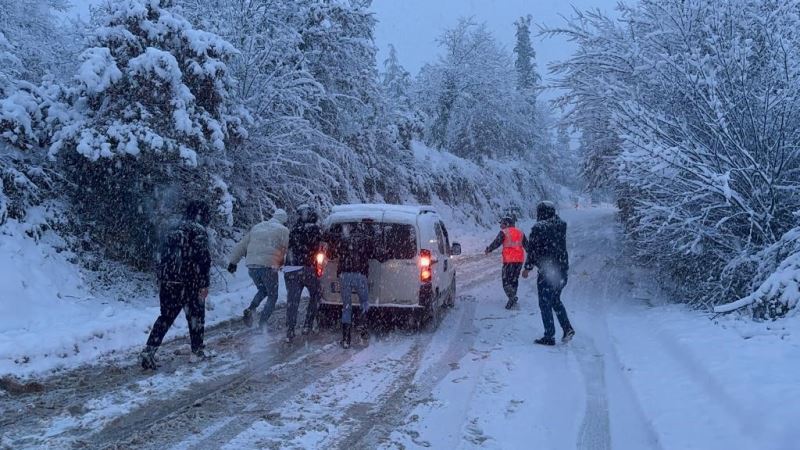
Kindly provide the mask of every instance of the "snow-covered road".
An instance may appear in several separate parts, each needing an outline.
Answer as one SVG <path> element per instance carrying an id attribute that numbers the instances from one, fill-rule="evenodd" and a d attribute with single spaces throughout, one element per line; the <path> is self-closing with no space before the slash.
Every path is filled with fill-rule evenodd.
<path id="1" fill-rule="evenodd" d="M 598 208 L 563 212 L 570 229 L 571 277 L 563 298 L 578 333 L 572 343 L 549 348 L 532 344 L 542 331 L 533 278 L 521 283 L 521 309 L 505 311 L 497 257 L 465 256 L 458 263 L 459 296 L 455 308 L 446 314 L 436 331 L 411 333 L 399 327 L 379 331 L 368 347 L 338 348 L 336 330 L 328 330 L 288 347 L 278 343 L 279 330 L 267 336 L 253 334 L 236 323 L 224 323 L 209 332 L 210 345 L 222 354 L 209 363 L 186 365 L 185 342 L 169 342 L 161 352 L 163 366 L 157 374 L 144 374 L 131 365 L 81 368 L 43 381 L 45 393 L 0 396 L 4 411 L 0 423 L 0 447 L 201 449 L 292 448 L 405 448 L 678 449 L 796 449 L 800 401 L 797 373 L 800 350 L 793 330 L 730 320 L 715 324 L 699 313 L 665 303 L 648 272 L 629 263 L 623 256 L 613 209 Z M 282 310 L 271 321 L 283 323 Z"/>

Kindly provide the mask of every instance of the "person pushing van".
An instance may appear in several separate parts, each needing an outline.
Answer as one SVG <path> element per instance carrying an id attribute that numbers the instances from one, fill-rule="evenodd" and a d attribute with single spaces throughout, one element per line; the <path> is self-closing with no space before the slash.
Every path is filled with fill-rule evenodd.
<path id="1" fill-rule="evenodd" d="M 360 337 L 365 340 L 369 338 L 366 320 L 369 304 L 369 288 L 368 284 L 369 266 L 369 261 L 375 257 L 375 246 L 367 225 L 363 223 L 352 224 L 347 223 L 342 226 L 341 235 L 338 240 L 337 253 L 339 257 L 338 261 L 337 274 L 340 284 L 342 304 L 342 339 L 341 344 L 343 348 L 349 348 L 351 344 L 352 310 L 352 297 L 353 293 L 357 294 L 361 307 L 359 322 Z"/>
<path id="2" fill-rule="evenodd" d="M 233 249 L 228 267 L 230 273 L 236 272 L 238 262 L 245 256 L 249 274 L 257 289 L 256 293 L 250 305 L 243 311 L 243 320 L 247 326 L 252 326 L 254 313 L 263 299 L 267 297 L 267 303 L 262 311 L 259 321 L 259 327 L 265 326 L 276 304 L 279 284 L 278 271 L 282 268 L 289 243 L 289 231 L 285 224 L 288 218 L 287 213 L 282 209 L 277 209 L 270 220 L 261 222 L 255 225 Z"/>
<path id="3" fill-rule="evenodd" d="M 525 258 L 525 250 L 527 247 L 527 239 L 525 235 L 522 231 L 515 227 L 515 219 L 510 215 L 504 215 L 500 222 L 501 230 L 494 241 L 485 249 L 485 255 L 491 253 L 502 245 L 502 282 L 504 291 L 508 297 L 508 301 L 504 308 L 509 309 L 514 307 L 518 301 L 517 293 L 520 275 Z"/>

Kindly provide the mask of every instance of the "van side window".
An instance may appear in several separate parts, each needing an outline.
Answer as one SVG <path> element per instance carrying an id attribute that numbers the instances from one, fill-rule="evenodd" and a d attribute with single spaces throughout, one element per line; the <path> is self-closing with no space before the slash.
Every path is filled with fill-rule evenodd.
<path id="1" fill-rule="evenodd" d="M 449 239 L 449 235 L 447 230 L 443 222 L 440 222 L 442 233 L 444 237 L 445 245 L 447 251 L 446 253 L 449 257 L 450 255 L 450 251 L 451 247 Z"/>
<path id="2" fill-rule="evenodd" d="M 436 221 L 435 226 L 435 231 L 437 239 L 439 253 L 442 255 L 448 256 L 448 253 L 445 247 L 445 239 L 443 235 L 441 223 Z"/>

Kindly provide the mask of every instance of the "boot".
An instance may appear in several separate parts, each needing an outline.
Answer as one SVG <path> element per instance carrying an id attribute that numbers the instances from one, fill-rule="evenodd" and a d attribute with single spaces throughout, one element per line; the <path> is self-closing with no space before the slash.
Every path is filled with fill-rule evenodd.
<path id="1" fill-rule="evenodd" d="M 543 337 L 538 339 L 537 339 L 533 342 L 540 345 L 550 346 L 554 346 L 555 344 L 555 339 L 553 338 Z"/>
<path id="2" fill-rule="evenodd" d="M 146 348 L 141 352 L 140 357 L 140 361 L 141 365 L 144 370 L 156 370 L 157 368 L 156 362 L 154 356 L 156 351 L 156 347 L 146 346 Z"/>
<path id="3" fill-rule="evenodd" d="M 509 299 L 506 305 L 505 304 L 505 309 L 509 310 L 513 308 L 517 303 L 518 299 L 516 296 L 512 296 L 514 297 L 509 297 Z"/>
<path id="4" fill-rule="evenodd" d="M 253 323 L 253 311 L 252 309 L 248 307 L 243 312 L 243 321 L 246 327 L 252 327 Z"/>
<path id="5" fill-rule="evenodd" d="M 565 343 L 569 342 L 574 337 L 575 333 L 574 329 L 565 330 L 562 338 L 562 342 Z"/>
<path id="6" fill-rule="evenodd" d="M 291 344 L 293 341 L 295 334 L 294 336 L 294 332 L 290 331 L 288 331 L 284 341 L 287 344 Z"/>
<path id="7" fill-rule="evenodd" d="M 351 324 L 347 323 L 342 323 L 342 339 L 341 343 L 342 347 L 346 349 L 350 348 L 351 342 Z"/>
<path id="8" fill-rule="evenodd" d="M 359 331 L 359 334 L 362 341 L 368 341 L 370 337 L 369 331 L 367 326 L 366 324 L 362 324 L 358 327 Z"/>
<path id="9" fill-rule="evenodd" d="M 189 358 L 190 363 L 195 363 L 209 360 L 216 355 L 212 351 L 208 351 L 202 348 L 192 352 Z"/>
<path id="10" fill-rule="evenodd" d="M 301 332 L 301 333 L 303 336 L 307 336 L 311 334 L 313 330 L 312 327 L 306 327 L 304 326 Z"/>

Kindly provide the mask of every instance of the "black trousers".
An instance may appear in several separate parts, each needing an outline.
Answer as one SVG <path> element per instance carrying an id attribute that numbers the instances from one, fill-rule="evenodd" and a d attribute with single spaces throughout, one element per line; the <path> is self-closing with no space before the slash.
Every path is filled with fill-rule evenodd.
<path id="1" fill-rule="evenodd" d="M 183 283 L 161 282 L 159 295 L 161 311 L 153 326 L 146 344 L 155 348 L 161 345 L 164 337 L 182 310 L 183 310 L 188 324 L 191 347 L 193 353 L 203 348 L 205 313 L 205 301 L 199 297 L 199 288 Z"/>
<path id="2" fill-rule="evenodd" d="M 560 298 L 561 293 L 564 286 L 560 285 L 557 286 L 553 285 L 543 278 L 539 278 L 537 283 L 539 304 L 544 328 L 544 337 L 549 338 L 554 338 L 555 332 L 555 326 L 553 316 L 553 312 L 555 312 L 556 317 L 563 331 L 566 332 L 572 329 L 566 310 Z"/>
<path id="3" fill-rule="evenodd" d="M 502 282 L 504 290 L 509 299 L 516 298 L 519 283 L 519 279 L 523 264 L 521 263 L 504 263 L 502 267 Z"/>

